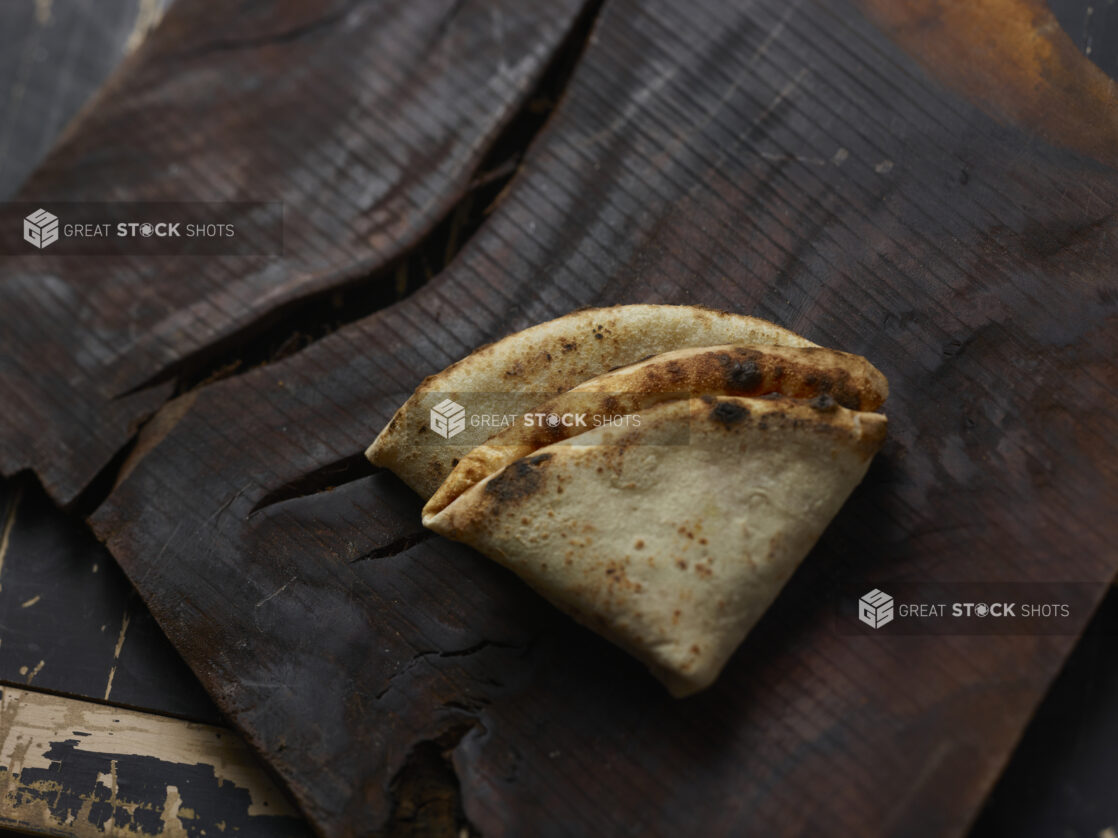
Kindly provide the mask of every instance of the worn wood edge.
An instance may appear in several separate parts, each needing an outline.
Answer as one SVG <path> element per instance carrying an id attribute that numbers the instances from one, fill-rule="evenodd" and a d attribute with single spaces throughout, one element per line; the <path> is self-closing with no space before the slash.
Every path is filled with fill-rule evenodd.
<path id="1" fill-rule="evenodd" d="M 308 831 L 290 802 L 240 737 L 225 728 L 0 684 L 0 826 L 38 834 L 88 836 L 151 834 L 180 836 L 226 831 L 261 835 L 304 834 Z M 208 772 L 212 777 L 212 787 L 191 789 L 187 797 L 216 793 L 229 802 L 223 807 L 214 807 L 208 824 L 207 812 L 187 805 L 183 795 L 190 780 L 204 779 Z M 137 798 L 130 790 L 161 792 L 163 797 Z M 99 772 L 97 762 L 104 762 L 108 770 Z M 241 815 L 235 824 L 229 817 L 230 813 Z"/>

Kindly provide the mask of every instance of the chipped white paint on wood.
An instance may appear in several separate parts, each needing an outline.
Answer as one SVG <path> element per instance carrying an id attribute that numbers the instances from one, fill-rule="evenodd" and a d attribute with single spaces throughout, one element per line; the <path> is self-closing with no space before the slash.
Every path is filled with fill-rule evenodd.
<path id="1" fill-rule="evenodd" d="M 20 776 L 30 768 L 50 769 L 53 760 L 47 756 L 55 742 L 77 740 L 75 749 L 104 755 L 147 756 L 174 763 L 212 767 L 216 779 L 247 791 L 251 802 L 247 814 L 299 817 L 238 735 L 219 727 L 5 686 L 0 687 L 0 825 L 79 836 L 130 835 L 134 832 L 106 824 L 106 830 L 99 829 L 86 817 L 95 801 L 91 794 L 76 818 L 65 824 L 57 820 L 43 800 L 21 793 L 49 791 L 42 780 L 24 783 Z M 183 806 L 179 788 L 169 784 L 160 814 L 166 836 L 187 835 L 182 819 L 195 815 Z M 110 774 L 101 774 L 97 780 L 116 797 L 118 761 L 112 760 Z"/>

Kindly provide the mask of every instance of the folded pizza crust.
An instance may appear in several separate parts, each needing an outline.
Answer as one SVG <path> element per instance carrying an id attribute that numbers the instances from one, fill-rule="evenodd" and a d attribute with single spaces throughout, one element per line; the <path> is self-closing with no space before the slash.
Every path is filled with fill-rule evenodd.
<path id="1" fill-rule="evenodd" d="M 759 346 L 726 345 L 689 348 L 666 352 L 604 373 L 532 408 L 529 413 L 538 418 L 532 425 L 514 424 L 465 454 L 423 508 L 425 518 L 438 513 L 468 488 L 505 465 L 537 449 L 580 434 L 611 417 L 646 410 L 655 403 L 704 394 L 750 396 L 777 393 L 802 399 L 825 395 L 845 407 L 857 410 L 876 410 L 888 396 L 887 378 L 863 357 L 821 347 Z M 540 418 L 580 415 L 584 424 L 549 424 Z"/>
<path id="2" fill-rule="evenodd" d="M 886 418 L 879 414 L 846 409 L 827 396 L 813 399 L 708 397 L 659 403 L 643 413 L 640 428 L 604 426 L 542 448 L 486 477 L 424 523 L 436 532 L 471 545 L 512 570 L 561 609 L 642 660 L 676 697 L 706 688 L 775 597 L 862 477 L 885 436 Z"/>
<path id="3" fill-rule="evenodd" d="M 724 344 L 768 344 L 809 347 L 815 344 L 779 326 L 760 319 L 701 307 L 640 304 L 581 310 L 519 332 L 481 348 L 437 374 L 425 379 L 365 452 L 372 464 L 390 469 L 425 499 L 433 494 L 459 460 L 477 444 L 419 444 L 413 432 L 422 438 L 431 395 L 469 403 L 470 411 L 480 413 L 514 410 L 522 413 L 540 401 L 540 394 L 558 394 L 609 370 L 671 349 Z M 496 397 L 508 393 L 525 393 L 524 404 Z"/>

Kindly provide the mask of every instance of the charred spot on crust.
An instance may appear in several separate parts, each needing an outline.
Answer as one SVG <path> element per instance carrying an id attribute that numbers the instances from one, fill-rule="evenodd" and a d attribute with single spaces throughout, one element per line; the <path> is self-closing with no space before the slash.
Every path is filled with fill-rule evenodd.
<path id="1" fill-rule="evenodd" d="M 831 397 L 841 405 L 850 409 L 856 409 L 860 407 L 861 399 L 856 387 L 851 383 L 849 374 L 844 371 L 838 371 L 828 374 L 815 374 L 805 377 L 805 383 L 809 389 L 815 391 L 819 396 L 826 395 Z"/>
<path id="2" fill-rule="evenodd" d="M 839 405 L 848 409 L 857 410 L 861 408 L 861 400 L 859 394 L 854 390 L 846 386 L 840 386 L 829 393 Z"/>
<path id="3" fill-rule="evenodd" d="M 545 422 L 533 427 L 529 434 L 530 439 L 540 446 L 551 444 L 560 441 L 564 438 L 565 430 L 561 425 L 551 426 Z"/>
<path id="4" fill-rule="evenodd" d="M 561 348 L 564 353 L 568 353 L 575 350 L 578 346 L 576 342 L 572 340 L 561 340 Z"/>
<path id="5" fill-rule="evenodd" d="M 686 375 L 686 371 L 684 368 L 678 361 L 672 360 L 665 365 L 665 370 L 671 380 L 680 381 L 684 379 Z"/>
<path id="6" fill-rule="evenodd" d="M 833 412 L 837 409 L 838 405 L 835 399 L 830 395 L 826 393 L 822 393 L 809 401 L 809 405 L 817 411 L 825 413 Z"/>
<path id="7" fill-rule="evenodd" d="M 719 353 L 716 358 L 723 368 L 723 374 L 730 388 L 737 391 L 752 393 L 758 390 L 762 386 L 764 377 L 754 358 L 748 358 L 734 357 L 727 353 Z"/>
<path id="8" fill-rule="evenodd" d="M 538 467 L 554 455 L 548 453 L 537 455 L 519 460 L 511 464 L 487 483 L 485 489 L 486 494 L 494 496 L 499 502 L 510 502 L 529 497 L 540 489 L 541 477 Z"/>
<path id="9" fill-rule="evenodd" d="M 727 428 L 739 424 L 745 420 L 749 415 L 748 409 L 738 404 L 731 402 L 720 402 L 710 411 L 710 418 L 720 423 Z"/>

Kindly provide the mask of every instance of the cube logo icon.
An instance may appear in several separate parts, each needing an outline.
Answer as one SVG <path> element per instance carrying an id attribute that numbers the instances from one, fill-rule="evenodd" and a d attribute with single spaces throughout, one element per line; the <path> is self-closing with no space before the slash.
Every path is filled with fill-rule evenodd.
<path id="1" fill-rule="evenodd" d="M 894 619 L 894 601 L 892 597 L 879 589 L 875 589 L 863 595 L 859 600 L 858 615 L 860 621 L 876 629 L 886 625 Z"/>
<path id="2" fill-rule="evenodd" d="M 465 429 L 465 408 L 448 398 L 439 403 L 430 410 L 430 428 L 444 439 L 452 438 Z"/>
<path id="3" fill-rule="evenodd" d="M 40 208 L 29 215 L 24 219 L 23 234 L 25 241 L 40 249 L 45 248 L 59 239 L 58 229 L 59 225 L 58 218 L 45 210 Z"/>

